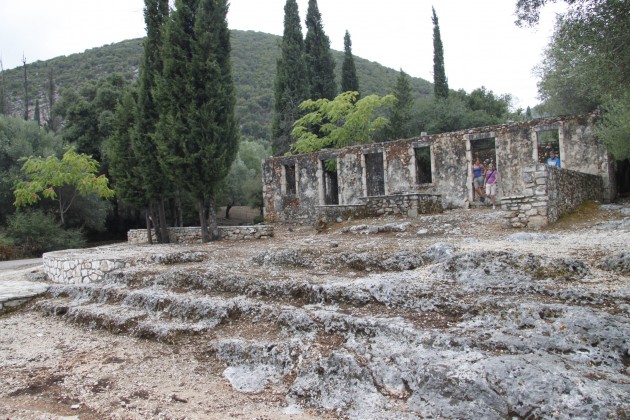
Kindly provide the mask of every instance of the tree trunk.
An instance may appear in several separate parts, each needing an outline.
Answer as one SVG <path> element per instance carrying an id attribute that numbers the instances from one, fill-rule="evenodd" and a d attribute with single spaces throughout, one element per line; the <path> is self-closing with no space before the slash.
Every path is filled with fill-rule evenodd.
<path id="1" fill-rule="evenodd" d="M 225 218 L 227 219 L 231 218 L 229 217 L 229 213 L 232 207 L 231 203 L 226 205 Z"/>
<path id="2" fill-rule="evenodd" d="M 162 198 L 159 203 L 158 211 L 159 213 L 159 223 L 162 234 L 163 243 L 170 243 L 170 241 L 167 222 L 166 221 L 166 217 L 164 204 L 164 200 Z"/>
<path id="3" fill-rule="evenodd" d="M 153 243 L 151 227 L 151 222 L 149 212 L 149 208 L 145 208 L 145 216 L 147 233 L 148 243 L 152 245 Z"/>
<path id="4" fill-rule="evenodd" d="M 211 240 L 215 241 L 220 239 L 217 222 L 215 204 L 214 194 L 212 192 L 209 196 L 208 205 L 208 222 L 210 233 Z"/>
<path id="5" fill-rule="evenodd" d="M 210 241 L 211 239 L 206 219 L 205 197 L 204 197 L 203 193 L 200 193 L 198 199 L 198 208 L 200 221 L 200 225 L 202 237 L 202 242 L 206 243 Z"/>

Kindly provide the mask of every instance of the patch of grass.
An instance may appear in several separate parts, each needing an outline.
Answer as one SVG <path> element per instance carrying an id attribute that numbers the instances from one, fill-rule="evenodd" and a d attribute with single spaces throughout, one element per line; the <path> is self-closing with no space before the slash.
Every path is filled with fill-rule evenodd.
<path id="1" fill-rule="evenodd" d="M 572 212 L 562 215 L 556 223 L 550 226 L 551 228 L 566 229 L 586 223 L 595 221 L 602 218 L 603 213 L 600 209 L 600 205 L 596 202 L 592 201 L 586 201 L 579 206 Z"/>

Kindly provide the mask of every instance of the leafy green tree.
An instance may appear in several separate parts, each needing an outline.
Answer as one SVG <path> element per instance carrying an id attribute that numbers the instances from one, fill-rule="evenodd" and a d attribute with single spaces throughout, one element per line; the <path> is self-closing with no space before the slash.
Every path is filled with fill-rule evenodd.
<path id="1" fill-rule="evenodd" d="M 128 83 L 121 74 L 112 74 L 103 79 L 84 85 L 77 94 L 66 90 L 62 96 L 62 100 L 56 103 L 55 111 L 65 119 L 65 125 L 62 131 L 62 135 L 68 144 L 75 146 L 78 152 L 93 156 L 97 161 L 102 162 L 101 152 L 105 141 L 110 136 L 114 118 L 114 111 L 122 96 Z"/>
<path id="2" fill-rule="evenodd" d="M 448 97 L 449 91 L 447 79 L 445 72 L 443 46 L 440 33 L 438 18 L 434 8 L 432 8 L 433 38 L 434 56 L 433 54 L 434 94 L 436 98 L 444 98 Z"/>
<path id="3" fill-rule="evenodd" d="M 395 87 L 394 85 L 393 94 L 396 99 L 392 107 L 390 117 L 390 122 L 388 132 L 388 139 L 396 139 L 407 138 L 411 136 L 413 131 L 414 109 L 414 100 L 411 91 L 411 86 L 409 76 L 401 69 Z"/>
<path id="4" fill-rule="evenodd" d="M 393 94 L 382 97 L 375 95 L 370 95 L 357 100 L 358 92 L 343 92 L 332 100 L 324 99 L 304 101 L 299 108 L 308 113 L 295 122 L 295 127 L 292 134 L 297 140 L 293 145 L 292 150 L 297 153 L 306 153 L 320 150 L 326 148 L 341 148 L 349 145 L 374 142 L 376 133 L 388 126 L 389 121 L 384 116 L 384 108 L 391 106 L 395 101 Z M 315 126 L 320 128 L 315 134 L 311 128 Z"/>
<path id="5" fill-rule="evenodd" d="M 310 91 L 310 99 L 316 100 L 322 98 L 333 99 L 337 92 L 337 88 L 335 80 L 335 63 L 330 50 L 330 41 L 328 37 L 325 33 L 321 15 L 318 8 L 317 0 L 309 0 L 306 18 L 306 25 L 307 31 L 304 42 L 305 50 L 305 57 L 308 74 L 308 80 Z"/>
<path id="6" fill-rule="evenodd" d="M 240 205 L 247 205 L 254 208 L 262 209 L 262 161 L 271 154 L 270 146 L 265 142 L 253 139 L 241 139 L 238 154 L 231 167 L 228 175 L 224 180 L 221 186 L 220 196 L 217 201 L 222 205 L 226 205 L 226 218 L 229 218 L 229 210 L 231 206 Z"/>
<path id="7" fill-rule="evenodd" d="M 114 191 L 108 187 L 108 180 L 104 175 L 96 176 L 98 169 L 98 162 L 90 156 L 83 154 L 79 154 L 71 148 L 63 156 L 61 160 L 54 156 L 44 158 L 30 156 L 23 165 L 22 170 L 30 180 L 17 183 L 14 193 L 15 197 L 14 206 L 19 207 L 35 204 L 43 198 L 47 198 L 56 202 L 61 223 L 65 224 L 64 217 L 78 195 L 86 195 L 95 194 L 103 198 L 109 198 L 114 196 Z"/>
<path id="8" fill-rule="evenodd" d="M 304 43 L 297 4 L 296 0 L 287 0 L 284 9 L 284 29 L 281 47 L 281 55 L 277 62 L 276 69 L 276 76 L 274 84 L 274 92 L 272 128 L 272 151 L 275 156 L 281 155 L 289 151 L 292 142 L 291 133 L 294 123 L 300 116 L 299 104 L 308 98 L 309 92 L 307 69 L 304 54 Z"/>
<path id="9" fill-rule="evenodd" d="M 597 134 L 607 145 L 609 150 L 617 160 L 630 159 L 630 92 L 625 92 L 626 97 L 610 98 L 605 101 L 603 107 L 605 111 L 601 122 L 596 129 Z"/>
<path id="10" fill-rule="evenodd" d="M 600 136 L 618 159 L 628 155 L 628 136 L 623 134 L 627 127 L 627 122 L 630 118 L 630 108 L 626 105 L 630 94 L 630 10 L 627 2 L 616 0 L 566 0 L 568 10 L 558 19 L 552 40 L 546 49 L 543 62 L 539 69 L 540 80 L 539 91 L 544 102 L 544 110 L 549 113 L 556 114 L 588 112 L 600 107 L 607 113 L 602 121 Z M 543 0 L 534 1 L 518 0 L 517 5 L 518 24 L 533 25 L 537 23 L 540 9 L 547 1 Z"/>
<path id="11" fill-rule="evenodd" d="M 14 213 L 15 209 L 13 205 L 14 198 L 13 193 L 14 185 L 22 176 L 20 169 L 24 163 L 19 160 L 23 157 L 32 155 L 45 157 L 63 153 L 61 136 L 56 136 L 52 133 L 40 130 L 34 122 L 27 122 L 22 119 L 0 115 L 0 225 L 4 224 L 8 216 Z"/>
<path id="12" fill-rule="evenodd" d="M 230 59 L 230 34 L 226 22 L 227 0 L 181 0 L 176 2 L 176 7 L 167 25 L 164 46 L 164 68 L 160 83 L 159 101 L 163 111 L 158 127 L 159 137 L 158 145 L 160 161 L 175 183 L 197 198 L 203 242 L 219 238 L 216 224 L 215 201 L 216 189 L 220 181 L 227 175 L 238 148 L 237 122 L 234 114 L 235 98 Z"/>
<path id="13" fill-rule="evenodd" d="M 341 86 L 341 92 L 352 91 L 360 92 L 359 87 L 359 80 L 356 72 L 356 68 L 352 51 L 352 45 L 349 32 L 346 30 L 344 37 L 344 57 L 342 65 Z"/>

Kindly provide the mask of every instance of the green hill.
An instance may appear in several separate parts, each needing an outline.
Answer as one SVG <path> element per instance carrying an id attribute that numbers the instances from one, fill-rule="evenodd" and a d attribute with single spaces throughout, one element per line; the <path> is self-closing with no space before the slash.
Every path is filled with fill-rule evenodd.
<path id="1" fill-rule="evenodd" d="M 268 138 L 272 111 L 273 85 L 281 37 L 260 32 L 232 30 L 232 47 L 233 73 L 237 95 L 237 114 L 241 122 L 241 134 L 259 138 Z M 40 105 L 43 114 L 47 114 L 47 103 L 49 72 L 53 69 L 57 96 L 66 88 L 78 89 L 88 81 L 98 79 L 115 72 L 123 73 L 130 81 L 137 77 L 139 64 L 142 52 L 142 39 L 134 39 L 87 50 L 85 52 L 27 64 L 29 87 L 29 109 L 32 115 L 36 97 L 40 98 Z M 398 71 L 355 56 L 355 61 L 362 95 L 376 94 L 383 95 L 390 93 L 398 75 Z M 4 76 L 10 115 L 23 116 L 24 104 L 23 71 L 22 67 L 4 71 Z M 432 93 L 432 84 L 420 78 L 411 78 L 413 93 L 416 98 L 426 97 Z M 337 79 L 339 84 L 343 56 L 343 52 L 333 51 L 336 62 Z"/>

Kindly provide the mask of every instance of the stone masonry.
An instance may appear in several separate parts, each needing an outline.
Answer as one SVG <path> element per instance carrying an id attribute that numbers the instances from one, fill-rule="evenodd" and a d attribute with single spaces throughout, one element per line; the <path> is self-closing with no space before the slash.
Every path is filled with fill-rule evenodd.
<path id="1" fill-rule="evenodd" d="M 262 239 L 267 239 L 273 237 L 273 226 L 267 225 L 256 225 L 254 226 L 221 226 L 218 228 L 221 239 L 226 240 L 239 240 Z M 169 227 L 169 238 L 172 243 L 184 243 L 188 244 L 197 243 L 202 243 L 201 232 L 199 227 Z M 128 243 L 147 243 L 147 233 L 146 229 L 136 229 L 128 231 Z"/>
<path id="2" fill-rule="evenodd" d="M 540 164 L 525 167 L 523 171 L 524 194 L 501 198 L 502 209 L 507 211 L 504 222 L 505 227 L 521 228 L 525 227 L 537 229 L 557 221 L 560 216 L 573 210 L 582 203 L 588 200 L 602 200 L 604 195 L 602 178 L 598 176 Z"/>

